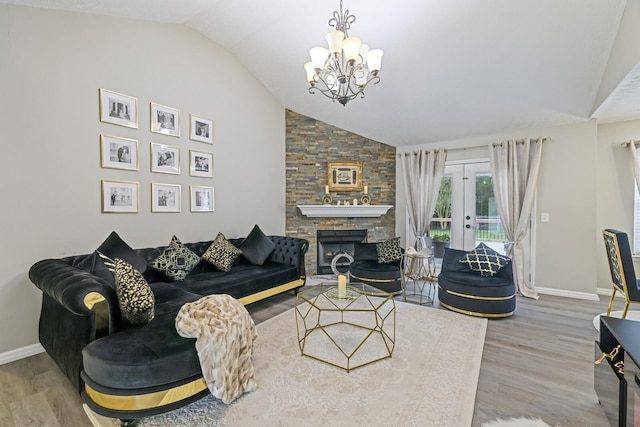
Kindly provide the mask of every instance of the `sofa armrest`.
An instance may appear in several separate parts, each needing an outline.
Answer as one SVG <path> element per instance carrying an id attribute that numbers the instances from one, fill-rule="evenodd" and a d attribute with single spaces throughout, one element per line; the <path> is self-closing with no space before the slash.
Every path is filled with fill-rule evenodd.
<path id="1" fill-rule="evenodd" d="M 121 329 L 121 317 L 116 293 L 112 286 L 102 279 L 88 272 L 78 269 L 59 259 L 46 259 L 36 263 L 29 269 L 29 278 L 42 292 L 76 316 L 87 316 L 92 317 L 96 315 L 92 307 L 92 295 L 98 294 L 106 301 L 109 312 L 109 330 L 112 331 Z"/>
<path id="2" fill-rule="evenodd" d="M 79 375 L 82 369 L 82 348 L 102 334 L 113 332 L 122 329 L 122 320 L 115 290 L 104 280 L 85 271 L 73 267 L 63 259 L 47 259 L 34 264 L 29 271 L 29 279 L 43 292 L 39 326 L 39 340 L 45 350 L 69 379 L 79 392 L 83 390 L 83 383 Z M 104 317 L 108 317 L 108 332 L 106 324 L 103 331 L 97 328 L 98 307 L 91 304 L 104 298 L 98 305 L 105 310 Z"/>
<path id="3" fill-rule="evenodd" d="M 276 247 L 269 257 L 270 261 L 287 264 L 292 264 L 298 268 L 299 276 L 301 278 L 306 278 L 305 265 L 305 255 L 309 247 L 309 243 L 308 240 L 294 237 L 276 236 L 267 236 L 275 243 Z"/>

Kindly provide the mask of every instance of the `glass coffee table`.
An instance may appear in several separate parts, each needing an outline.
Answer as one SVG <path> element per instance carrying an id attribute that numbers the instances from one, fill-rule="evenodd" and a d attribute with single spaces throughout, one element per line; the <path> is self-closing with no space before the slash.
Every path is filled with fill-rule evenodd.
<path id="1" fill-rule="evenodd" d="M 297 294 L 295 310 L 298 339 L 301 354 L 336 367 L 349 371 L 391 357 L 395 346 L 395 332 L 396 310 L 393 295 L 363 283 L 350 283 L 344 296 L 338 293 L 337 282 L 325 282 L 303 289 Z"/>

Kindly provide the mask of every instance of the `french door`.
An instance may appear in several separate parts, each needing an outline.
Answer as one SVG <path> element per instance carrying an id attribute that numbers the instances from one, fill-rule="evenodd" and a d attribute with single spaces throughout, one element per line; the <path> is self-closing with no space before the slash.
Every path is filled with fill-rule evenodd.
<path id="1" fill-rule="evenodd" d="M 500 253 L 504 253 L 504 243 L 506 239 L 498 214 L 493 193 L 492 177 L 488 160 L 477 160 L 479 161 L 451 162 L 446 165 L 439 196 L 431 226 L 431 235 L 434 241 L 450 239 L 450 246 L 457 249 L 470 250 L 482 241 Z"/>

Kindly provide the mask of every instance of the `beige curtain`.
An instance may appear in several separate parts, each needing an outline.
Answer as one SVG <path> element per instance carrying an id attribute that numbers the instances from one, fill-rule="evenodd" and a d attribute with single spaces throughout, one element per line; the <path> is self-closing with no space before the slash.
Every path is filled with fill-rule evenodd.
<path id="1" fill-rule="evenodd" d="M 637 148 L 634 141 L 630 141 L 628 144 L 631 152 L 632 154 L 633 163 L 634 167 L 634 174 L 638 190 L 640 191 L 640 160 L 638 157 L 637 152 Z"/>
<path id="2" fill-rule="evenodd" d="M 413 236 L 407 236 L 407 245 L 421 249 L 424 244 L 422 239 L 425 233 L 428 233 L 438 195 L 441 179 L 444 171 L 446 156 L 446 151 L 442 148 L 434 150 L 422 150 L 415 152 L 397 154 L 401 165 L 408 213 L 410 220 Z"/>
<path id="3" fill-rule="evenodd" d="M 534 285 L 524 274 L 524 266 L 530 262 L 530 249 L 524 247 L 523 242 L 529 232 L 531 223 L 531 215 L 534 202 L 542 151 L 543 140 L 539 138 L 534 140 L 528 139 L 521 141 L 512 140 L 489 145 L 489 156 L 493 179 L 494 192 L 498 212 L 509 241 L 507 254 L 512 260 L 514 280 L 518 292 L 524 296 L 537 299 L 538 295 Z"/>

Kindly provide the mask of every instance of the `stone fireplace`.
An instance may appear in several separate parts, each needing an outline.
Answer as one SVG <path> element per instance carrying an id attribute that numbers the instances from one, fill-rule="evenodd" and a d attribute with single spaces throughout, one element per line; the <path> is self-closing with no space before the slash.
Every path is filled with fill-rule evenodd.
<path id="1" fill-rule="evenodd" d="M 396 201 L 396 152 L 395 148 L 346 131 L 286 109 L 286 220 L 285 231 L 286 235 L 303 238 L 309 240 L 309 247 L 306 256 L 306 270 L 308 275 L 321 274 L 322 270 L 331 273 L 330 260 L 326 266 L 318 268 L 318 262 L 326 256 L 318 257 L 317 231 L 366 230 L 366 242 L 377 242 L 395 237 L 395 206 L 379 217 L 309 217 L 302 214 L 297 205 L 322 205 L 322 200 L 328 180 L 328 162 L 355 161 L 362 163 L 362 177 L 363 185 L 367 185 L 372 205 L 394 205 Z M 331 192 L 333 206 L 339 201 L 351 201 L 362 196 L 362 190 L 354 191 Z"/>
<path id="2" fill-rule="evenodd" d="M 351 230 L 317 230 L 317 274 L 332 274 L 333 272 L 331 267 L 334 257 L 340 254 L 346 254 L 353 257 L 354 253 L 355 243 L 362 243 L 367 242 L 367 229 L 353 229 Z M 349 262 L 348 259 L 342 258 L 337 262 L 336 267 L 340 272 L 347 271 Z"/>

